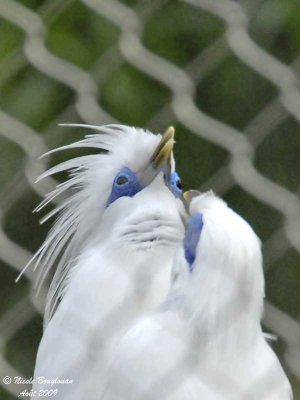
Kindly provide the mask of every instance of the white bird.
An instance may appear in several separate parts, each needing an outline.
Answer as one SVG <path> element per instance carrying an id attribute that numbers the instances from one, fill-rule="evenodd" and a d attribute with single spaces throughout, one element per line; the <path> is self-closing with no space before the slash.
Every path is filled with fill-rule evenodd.
<path id="1" fill-rule="evenodd" d="M 164 299 L 170 287 L 170 274 L 175 249 L 183 237 L 184 229 L 180 215 L 182 211 L 180 179 L 175 171 L 172 151 L 174 143 L 174 129 L 170 127 L 162 137 L 143 130 L 119 125 L 111 125 L 100 127 L 90 127 L 102 133 L 89 136 L 77 143 L 61 148 L 90 147 L 106 150 L 106 154 L 89 155 L 67 161 L 49 170 L 43 177 L 71 169 L 71 178 L 60 186 L 44 200 L 40 208 L 67 189 L 72 194 L 49 215 L 59 214 L 54 226 L 36 256 L 42 282 L 46 274 L 61 253 L 62 255 L 52 282 L 47 300 L 45 329 L 38 351 L 35 369 L 33 391 L 37 397 L 41 390 L 57 390 L 56 399 L 93 399 L 101 387 L 101 380 L 104 376 L 106 363 L 110 358 L 117 340 L 133 321 L 144 312 L 152 309 Z M 66 380 L 73 380 L 72 384 L 61 383 Z"/>
<path id="2" fill-rule="evenodd" d="M 120 400 L 125 398 L 132 400 L 203 400 L 292 400 L 292 391 L 287 378 L 276 356 L 266 340 L 261 327 L 261 320 L 263 309 L 264 287 L 261 247 L 260 241 L 248 223 L 211 192 L 200 195 L 194 192 L 186 196 L 191 216 L 187 223 L 184 245 L 174 261 L 173 284 L 169 295 L 156 312 L 151 313 L 137 321 L 120 341 L 113 363 L 111 363 L 104 392 L 98 399 L 105 400 Z"/>

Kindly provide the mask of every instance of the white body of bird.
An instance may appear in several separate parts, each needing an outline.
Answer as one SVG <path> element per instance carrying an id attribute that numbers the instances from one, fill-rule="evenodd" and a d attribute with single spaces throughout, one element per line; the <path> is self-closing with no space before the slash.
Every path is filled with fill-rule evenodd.
<path id="1" fill-rule="evenodd" d="M 101 146 L 107 142 L 111 154 L 99 156 L 99 166 L 97 156 L 92 156 L 93 164 L 85 167 L 83 176 L 79 177 L 82 185 L 75 203 L 75 230 L 70 243 L 71 251 L 67 249 L 67 255 L 72 256 L 71 265 L 62 266 L 60 276 L 54 277 L 55 286 L 50 291 L 50 303 L 59 304 L 53 312 L 50 308 L 49 315 L 53 317 L 48 321 L 39 347 L 34 375 L 35 379 L 33 390 L 38 397 L 41 390 L 49 389 L 57 390 L 56 399 L 73 399 L 96 398 L 101 389 L 105 374 L 107 364 L 113 355 L 115 346 L 118 340 L 138 316 L 152 309 L 164 299 L 169 290 L 171 269 L 175 250 L 182 240 L 184 228 L 180 215 L 182 205 L 166 185 L 166 177 L 158 167 L 167 162 L 172 162 L 169 144 L 173 146 L 172 140 L 168 136 L 162 139 L 152 134 L 141 131 L 137 132 L 133 128 L 121 127 L 116 132 L 110 128 L 108 133 L 115 137 L 108 136 L 101 140 Z M 113 187 L 117 181 L 117 194 L 124 189 L 119 186 L 124 183 L 125 179 L 139 180 L 137 191 L 117 197 Z M 48 246 L 56 243 L 55 229 L 50 234 Z M 130 172 L 118 173 L 125 168 L 130 168 Z M 44 377 L 44 384 L 38 383 L 39 377 Z M 103 193 L 97 186 L 97 178 L 99 186 L 104 185 Z M 73 382 L 70 384 L 58 383 L 66 380 Z M 63 169 L 59 167 L 49 172 L 56 172 Z M 70 213 L 68 203 L 64 213 Z M 99 197 L 92 191 L 93 185 Z M 47 257 L 47 245 L 43 257 Z M 81 244 L 80 233 L 84 236 Z M 51 385 L 47 381 L 57 381 Z M 108 162 L 108 171 L 104 168 Z M 81 179 L 87 177 L 87 182 Z M 68 229 L 55 225 L 61 229 Z"/>
<path id="2" fill-rule="evenodd" d="M 114 362 L 111 364 L 105 391 L 98 399 L 105 400 L 124 400 L 124 393 L 130 393 L 129 400 L 154 400 L 158 399 L 181 400 L 203 399 L 208 400 L 292 400 L 291 387 L 275 354 L 266 341 L 261 328 L 261 319 L 263 307 L 264 287 L 260 242 L 250 226 L 221 200 L 211 193 L 196 196 L 191 202 L 190 207 L 191 218 L 188 222 L 183 251 L 177 253 L 175 265 L 173 286 L 167 299 L 156 312 L 142 318 L 128 331 L 119 344 Z"/>

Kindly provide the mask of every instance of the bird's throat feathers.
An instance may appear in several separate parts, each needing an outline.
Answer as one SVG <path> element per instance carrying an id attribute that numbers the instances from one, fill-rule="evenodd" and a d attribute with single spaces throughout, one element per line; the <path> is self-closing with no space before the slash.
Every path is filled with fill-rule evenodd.
<path id="1" fill-rule="evenodd" d="M 191 269 L 187 285 L 189 289 L 185 291 L 190 314 L 200 328 L 201 334 L 209 340 L 216 338 L 221 347 L 227 343 L 246 343 L 260 329 L 260 325 L 263 307 L 264 289 L 264 281 L 262 265 L 262 256 L 259 240 L 249 225 L 223 202 L 210 194 L 203 197 L 202 202 L 192 211 L 203 213 L 203 226 L 196 252 L 196 257 Z"/>

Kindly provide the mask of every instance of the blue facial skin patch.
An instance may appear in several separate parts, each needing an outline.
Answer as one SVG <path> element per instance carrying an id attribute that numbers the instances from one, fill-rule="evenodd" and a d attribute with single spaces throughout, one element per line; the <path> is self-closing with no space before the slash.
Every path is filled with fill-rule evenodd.
<path id="1" fill-rule="evenodd" d="M 196 251 L 199 240 L 204 223 L 203 220 L 203 215 L 200 213 L 195 213 L 189 218 L 186 229 L 184 240 L 184 247 L 185 257 L 188 263 L 191 271 L 196 257 Z"/>
<path id="2" fill-rule="evenodd" d="M 116 176 L 113 182 L 111 192 L 107 202 L 106 207 L 107 207 L 111 204 L 116 200 L 121 197 L 127 196 L 128 197 L 132 197 L 143 189 L 137 177 L 134 172 L 132 172 L 128 167 L 123 167 Z"/>
<path id="3" fill-rule="evenodd" d="M 107 202 L 106 207 L 107 207 L 119 198 L 125 196 L 132 197 L 136 194 L 143 189 L 135 173 L 128 168 L 124 166 L 118 173 L 114 179 L 111 192 Z M 181 197 L 182 193 L 181 182 L 179 175 L 175 172 L 173 172 L 164 179 L 167 180 L 167 185 L 173 193 L 175 197 Z"/>
<path id="4" fill-rule="evenodd" d="M 169 177 L 169 185 L 173 194 L 176 196 L 174 197 L 181 197 L 182 193 L 181 181 L 179 175 L 178 176 L 177 172 L 172 172 Z"/>

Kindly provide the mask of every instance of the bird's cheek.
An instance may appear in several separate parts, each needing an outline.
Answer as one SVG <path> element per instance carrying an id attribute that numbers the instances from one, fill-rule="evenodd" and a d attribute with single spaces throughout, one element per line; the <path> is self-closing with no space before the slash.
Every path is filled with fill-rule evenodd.
<path id="1" fill-rule="evenodd" d="M 127 185 L 123 187 L 113 187 L 110 195 L 107 202 L 107 207 L 111 205 L 113 203 L 124 197 L 132 197 L 142 190 L 141 186 L 138 182 L 134 182 L 133 184 Z"/>

